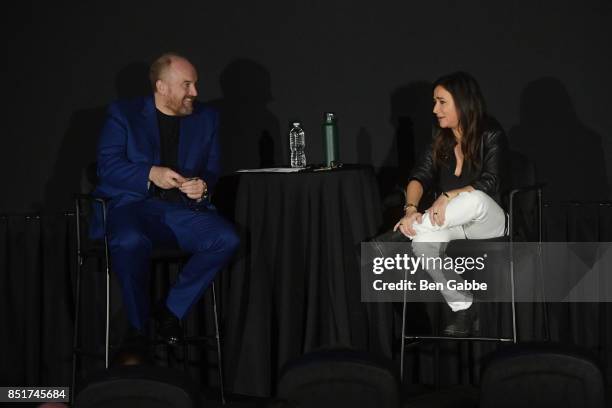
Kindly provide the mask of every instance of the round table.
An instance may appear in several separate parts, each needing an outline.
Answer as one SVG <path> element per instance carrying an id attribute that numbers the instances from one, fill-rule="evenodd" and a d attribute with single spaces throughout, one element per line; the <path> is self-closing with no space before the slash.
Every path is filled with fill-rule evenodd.
<path id="1" fill-rule="evenodd" d="M 382 211 L 376 179 L 371 167 L 354 165 L 328 171 L 289 173 L 243 173 L 238 175 L 234 218 L 241 240 L 241 248 L 229 270 L 222 275 L 225 323 L 223 338 L 227 385 L 234 393 L 262 396 L 273 395 L 279 372 L 286 362 L 309 351 L 324 347 L 351 347 L 391 356 L 390 305 L 360 303 L 359 243 L 374 236 L 379 232 Z"/>

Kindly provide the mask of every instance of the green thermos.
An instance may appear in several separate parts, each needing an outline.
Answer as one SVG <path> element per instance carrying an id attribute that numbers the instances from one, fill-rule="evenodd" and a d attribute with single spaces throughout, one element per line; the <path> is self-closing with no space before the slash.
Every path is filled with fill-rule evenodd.
<path id="1" fill-rule="evenodd" d="M 324 112 L 324 121 L 322 127 L 323 139 L 324 153 L 325 165 L 329 168 L 332 164 L 340 162 L 339 161 L 338 130 L 336 120 L 336 115 L 331 112 Z"/>

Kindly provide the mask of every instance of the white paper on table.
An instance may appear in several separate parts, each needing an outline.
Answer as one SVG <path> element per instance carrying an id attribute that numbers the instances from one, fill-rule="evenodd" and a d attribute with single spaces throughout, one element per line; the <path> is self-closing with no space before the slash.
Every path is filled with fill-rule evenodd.
<path id="1" fill-rule="evenodd" d="M 265 173 L 292 173 L 301 171 L 305 169 L 306 168 L 301 168 L 299 167 L 295 168 L 287 167 L 283 167 L 281 168 L 271 168 L 249 169 L 244 169 L 236 170 L 237 173 L 256 173 L 260 172 Z"/>

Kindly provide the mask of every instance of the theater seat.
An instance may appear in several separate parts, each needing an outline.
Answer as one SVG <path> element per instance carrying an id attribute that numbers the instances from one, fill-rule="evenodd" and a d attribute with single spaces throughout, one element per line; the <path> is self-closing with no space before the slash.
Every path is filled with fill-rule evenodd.
<path id="1" fill-rule="evenodd" d="M 400 401 L 399 381 L 394 367 L 390 361 L 363 352 L 348 350 L 327 350 L 307 354 L 287 364 L 282 371 L 278 386 L 278 398 L 295 403 L 301 408 L 349 407 L 353 408 L 364 407 L 399 407 Z"/>
<path id="2" fill-rule="evenodd" d="M 80 408 L 134 408 L 138 407 L 155 408 L 195 408 L 201 406 L 199 389 L 184 372 L 162 367 L 146 366 L 130 366 L 128 367 L 119 367 L 97 373 L 89 378 L 85 386 L 76 398 L 75 407 Z"/>
<path id="3" fill-rule="evenodd" d="M 494 354 L 484 366 L 481 384 L 480 408 L 531 407 L 547 408 L 545 407 L 564 408 L 576 407 L 595 408 L 604 407 L 605 393 L 602 371 L 593 357 L 586 352 L 578 349 L 547 343 L 549 344 L 524 344 L 506 348 Z"/>

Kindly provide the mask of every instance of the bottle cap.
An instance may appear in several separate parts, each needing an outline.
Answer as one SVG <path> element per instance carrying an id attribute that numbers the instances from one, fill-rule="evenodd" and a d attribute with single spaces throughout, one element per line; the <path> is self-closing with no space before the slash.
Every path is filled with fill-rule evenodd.
<path id="1" fill-rule="evenodd" d="M 331 112 L 325 112 L 324 115 L 325 121 L 328 122 L 334 122 L 336 117 L 335 113 Z"/>
<path id="2" fill-rule="evenodd" d="M 291 122 L 292 126 L 295 127 L 301 127 L 301 121 L 297 120 L 295 120 Z"/>

